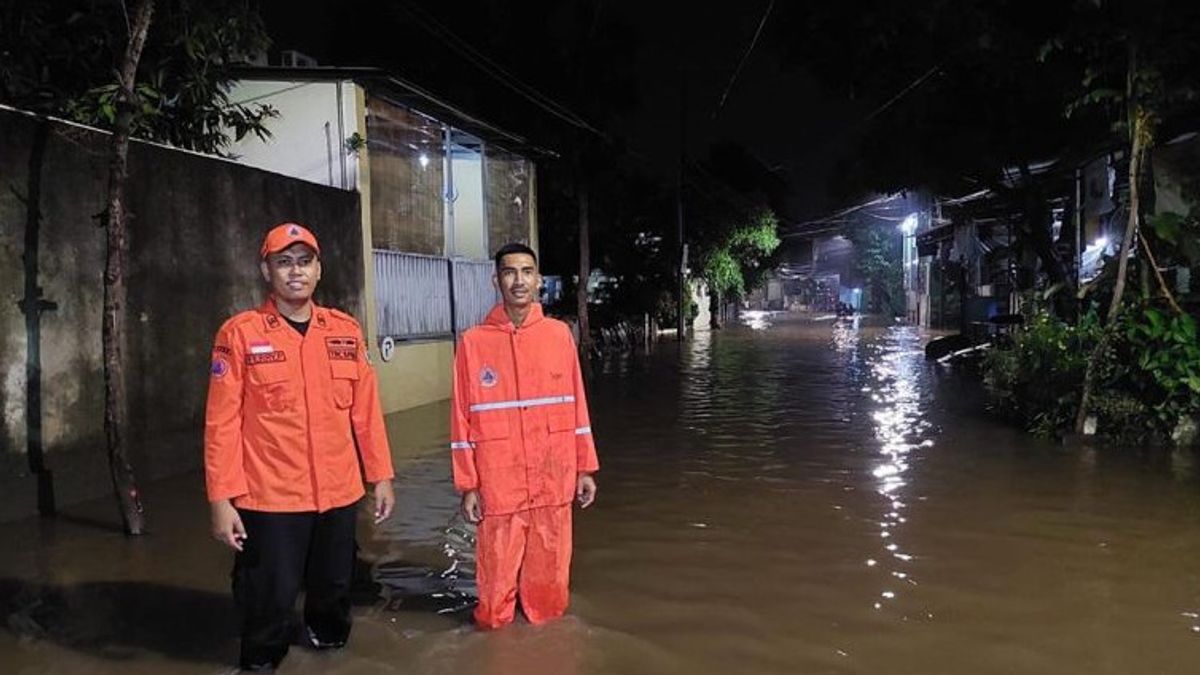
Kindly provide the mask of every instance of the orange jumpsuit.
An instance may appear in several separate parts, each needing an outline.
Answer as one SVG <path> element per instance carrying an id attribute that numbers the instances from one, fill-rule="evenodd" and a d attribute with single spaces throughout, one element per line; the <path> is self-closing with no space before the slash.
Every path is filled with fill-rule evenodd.
<path id="1" fill-rule="evenodd" d="M 394 476 L 373 370 L 365 359 L 365 346 L 357 320 L 336 310 L 315 306 L 307 335 L 302 336 L 285 322 L 270 299 L 263 306 L 231 317 L 218 331 L 214 347 L 205 423 L 205 463 L 208 500 L 232 499 L 236 508 L 272 512 L 326 511 L 353 503 L 364 495 L 363 476 L 371 484 Z"/>
<path id="2" fill-rule="evenodd" d="M 567 325 L 544 316 L 540 305 L 535 304 L 520 328 L 515 327 L 500 304 L 494 307 L 482 324 L 465 332 L 455 358 L 451 428 L 451 445 L 455 486 L 459 491 L 480 490 L 484 517 L 479 527 L 476 562 L 479 603 L 474 615 L 480 628 L 496 628 L 512 622 L 518 596 L 527 619 L 536 624 L 561 616 L 567 607 L 571 541 L 571 509 L 579 473 L 599 470 L 575 345 Z"/>

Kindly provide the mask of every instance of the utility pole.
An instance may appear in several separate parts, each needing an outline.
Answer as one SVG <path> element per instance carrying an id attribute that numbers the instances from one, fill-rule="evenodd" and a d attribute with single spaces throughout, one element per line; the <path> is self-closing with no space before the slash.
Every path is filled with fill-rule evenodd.
<path id="1" fill-rule="evenodd" d="M 679 258 L 677 273 L 677 341 L 684 342 L 686 329 L 686 276 L 688 252 L 685 236 L 684 205 L 684 176 L 686 157 L 686 136 L 687 82 L 686 71 L 681 63 L 680 70 L 680 103 L 679 148 L 677 197 L 677 239 Z"/>

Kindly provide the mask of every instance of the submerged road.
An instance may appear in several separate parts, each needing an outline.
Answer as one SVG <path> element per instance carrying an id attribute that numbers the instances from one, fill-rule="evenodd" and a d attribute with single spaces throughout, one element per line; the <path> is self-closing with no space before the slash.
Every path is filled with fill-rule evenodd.
<path id="1" fill-rule="evenodd" d="M 357 601 L 355 634 L 347 651 L 333 656 L 292 649 L 283 673 L 881 673 L 1200 673 L 1200 477 L 1192 454 L 1055 446 L 996 423 L 984 414 L 976 385 L 923 360 L 924 335 L 914 327 L 816 323 L 783 319 L 751 329 L 742 326 L 605 364 L 591 385 L 593 422 L 602 463 L 598 504 L 577 517 L 571 616 L 555 624 L 484 634 L 471 630 L 462 606 L 471 589 L 470 530 L 454 517 L 456 501 L 450 482 L 444 404 L 399 414 L 388 420 L 398 456 L 398 515 L 382 531 L 361 524 L 363 579 Z M 215 673 L 234 661 L 236 631 L 228 594 L 229 555 L 209 540 L 198 474 L 147 487 L 154 534 L 134 543 L 112 530 L 108 502 L 88 504 L 56 522 L 25 521 L 0 527 L 5 544 L 0 555 L 0 660 L 4 672 Z"/>

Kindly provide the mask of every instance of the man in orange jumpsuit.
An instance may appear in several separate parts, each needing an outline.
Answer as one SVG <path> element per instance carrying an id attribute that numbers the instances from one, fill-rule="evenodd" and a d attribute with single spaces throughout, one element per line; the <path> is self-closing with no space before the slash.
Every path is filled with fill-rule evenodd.
<path id="1" fill-rule="evenodd" d="M 285 656 L 290 642 L 295 601 L 302 586 L 306 589 L 304 624 L 306 641 L 316 649 L 343 647 L 351 627 L 349 590 L 355 558 L 356 505 L 364 495 L 363 477 L 372 485 L 376 524 L 389 517 L 394 504 L 393 471 L 373 370 L 366 360 L 366 347 L 359 324 L 347 314 L 313 304 L 312 294 L 321 276 L 320 248 L 314 235 L 303 226 L 287 223 L 270 230 L 260 248 L 260 271 L 271 295 L 259 308 L 236 314 L 218 330 L 213 348 L 205 427 L 205 470 L 214 537 L 236 551 L 232 590 L 242 616 L 241 667 L 252 671 L 276 667 Z"/>
<path id="2" fill-rule="evenodd" d="M 496 283 L 503 298 L 482 324 L 465 332 L 455 358 L 451 428 L 451 446 L 455 487 L 462 495 L 462 511 L 468 520 L 479 525 L 476 557 L 479 603 L 474 613 L 477 626 L 488 630 L 513 622 L 517 598 L 527 619 L 535 625 L 562 616 L 568 604 L 568 586 L 572 544 L 572 500 L 585 509 L 594 501 L 597 487 L 592 474 L 599 469 L 575 344 L 567 325 L 544 316 L 536 297 L 541 284 L 535 252 L 522 244 L 508 244 L 495 253 Z"/>

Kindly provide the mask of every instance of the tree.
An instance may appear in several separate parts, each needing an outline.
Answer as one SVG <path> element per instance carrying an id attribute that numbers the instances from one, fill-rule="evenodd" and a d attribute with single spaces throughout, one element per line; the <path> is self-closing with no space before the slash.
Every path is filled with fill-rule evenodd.
<path id="1" fill-rule="evenodd" d="M 0 29 L 0 101 L 42 113 L 58 115 L 111 130 L 108 190 L 101 222 L 107 233 L 102 334 L 105 389 L 104 430 L 112 483 L 126 533 L 136 535 L 144 533 L 144 513 L 125 439 L 129 422 L 125 366 L 127 299 L 125 272 L 127 237 L 128 148 L 132 137 L 141 137 L 204 152 L 221 152 L 231 140 L 252 132 L 266 137 L 265 120 L 275 114 L 268 106 L 232 105 L 227 95 L 234 65 L 265 49 L 268 41 L 260 20 L 245 2 L 234 0 L 173 0 L 156 4 L 155 0 L 141 0 L 129 15 L 123 2 L 78 0 L 61 2 L 31 0 L 6 3 Z"/>
<path id="2" fill-rule="evenodd" d="M 140 0 L 131 19 L 129 40 L 118 73 L 117 91 L 113 102 L 114 120 L 110 146 L 109 181 L 104 223 L 107 235 L 102 332 L 105 391 L 105 411 L 104 428 L 112 482 L 127 535 L 141 535 L 144 531 L 144 512 L 124 439 L 129 419 L 128 403 L 125 393 L 124 357 L 127 327 L 127 292 L 125 280 L 125 263 L 127 244 L 126 188 L 128 181 L 128 150 L 137 107 L 135 90 L 138 67 L 154 12 L 154 0 Z"/>
<path id="3" fill-rule="evenodd" d="M 718 240 L 703 243 L 698 247 L 701 275 L 708 284 L 715 306 L 720 307 L 723 298 L 740 297 L 761 283 L 763 273 L 770 267 L 765 263 L 778 248 L 781 242 L 778 236 L 778 219 L 769 208 L 760 207 L 734 222 L 729 223 L 726 233 Z"/>
<path id="4" fill-rule="evenodd" d="M 1096 107 L 1113 115 L 1113 130 L 1122 137 L 1127 148 L 1129 187 L 1126 222 L 1118 255 L 1113 291 L 1105 316 L 1105 326 L 1088 360 L 1075 422 L 1075 431 L 1082 434 L 1088 419 L 1100 361 L 1109 348 L 1122 311 L 1129 267 L 1139 241 L 1149 264 L 1168 303 L 1177 314 L 1182 312 L 1158 269 L 1141 224 L 1154 204 L 1153 185 L 1148 168 L 1163 120 L 1179 113 L 1181 108 L 1193 110 L 1200 86 L 1195 70 L 1200 60 L 1200 49 L 1192 32 L 1200 13 L 1194 4 L 1162 0 L 1134 3 L 1119 0 L 1107 2 L 1075 2 L 1076 19 L 1068 29 L 1045 44 L 1042 53 L 1044 58 L 1061 52 L 1077 56 L 1086 64 L 1079 79 L 1078 98 L 1067 107 L 1069 113 Z"/>
<path id="5" fill-rule="evenodd" d="M 861 276 L 870 292 L 871 312 L 885 312 L 892 316 L 903 313 L 905 309 L 902 274 L 903 266 L 901 237 L 891 223 L 882 224 L 869 218 L 861 218 L 844 230 L 843 235 L 854 245 L 854 258 L 856 271 Z"/>
<path id="6" fill-rule="evenodd" d="M 264 138 L 270 136 L 265 123 L 278 113 L 266 103 L 236 104 L 228 96 L 236 65 L 250 61 L 266 51 L 270 43 L 260 16 L 246 0 L 160 0 L 156 5 L 154 29 L 148 34 L 138 66 L 131 136 L 206 153 L 221 154 L 231 141 L 252 133 Z M 108 129 L 116 126 L 119 84 L 113 81 L 113 72 L 118 71 L 132 25 L 121 0 L 15 0 L 4 5 L 0 19 L 0 103 Z"/>

